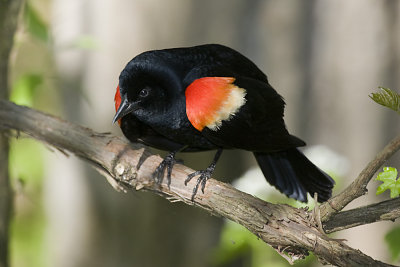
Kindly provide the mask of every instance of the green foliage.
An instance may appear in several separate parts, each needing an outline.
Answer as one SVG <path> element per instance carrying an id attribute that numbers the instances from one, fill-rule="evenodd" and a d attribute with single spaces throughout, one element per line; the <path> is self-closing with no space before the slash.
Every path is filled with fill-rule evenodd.
<path id="1" fill-rule="evenodd" d="M 37 12 L 37 11 L 33 9 L 31 5 L 27 2 L 25 9 L 25 13 L 24 15 L 27 27 L 29 32 L 35 37 L 43 41 L 48 41 L 49 37 L 48 31 L 48 27 L 46 24 Z"/>
<path id="2" fill-rule="evenodd" d="M 383 182 L 377 189 L 376 195 L 377 194 L 378 195 L 389 189 L 391 198 L 394 198 L 399 196 L 400 192 L 400 179 L 397 179 L 397 169 L 392 167 L 384 167 L 382 172 L 379 173 L 376 179 L 377 180 Z"/>
<path id="3" fill-rule="evenodd" d="M 372 93 L 372 94 L 368 96 L 377 103 L 393 110 L 400 114 L 400 95 L 397 93 L 388 88 L 380 87 L 378 88 L 382 91 L 377 93 Z"/>
<path id="4" fill-rule="evenodd" d="M 46 217 L 44 213 L 44 209 L 40 203 L 36 203 L 37 199 L 36 195 L 34 201 L 27 196 L 28 195 L 16 195 L 20 202 L 24 202 L 24 208 L 20 207 L 19 210 L 14 216 L 12 223 L 10 246 L 12 266 L 25 267 L 41 267 L 46 266 L 46 257 L 48 257 L 49 249 L 46 245 L 46 238 L 45 234 L 46 226 Z"/>
<path id="5" fill-rule="evenodd" d="M 34 187 L 41 187 L 42 179 L 44 171 L 43 166 L 44 164 L 42 155 L 44 150 L 43 145 L 31 139 L 25 138 L 21 138 L 17 139 L 11 139 L 10 154 L 10 169 L 11 177 L 23 181 L 29 181 L 29 183 L 34 183 Z"/>
<path id="6" fill-rule="evenodd" d="M 394 260 L 396 260 L 400 258 L 400 227 L 396 227 L 391 230 L 385 235 L 385 240 L 388 245 L 389 249 L 391 253 L 393 261 Z"/>
<path id="7" fill-rule="evenodd" d="M 44 149 L 43 145 L 32 139 L 21 137 L 17 139 L 11 139 L 10 154 L 10 177 L 12 177 L 13 187 L 15 192 L 14 199 L 14 205 L 10 245 L 12 265 L 22 267 L 45 266 L 46 253 L 47 253 L 44 233 L 46 228 L 46 219 L 41 198 L 42 195 L 44 167 L 43 153 Z"/>
<path id="8" fill-rule="evenodd" d="M 14 266 L 45 266 L 45 252 L 46 254 L 44 231 L 46 226 L 44 212 L 41 202 L 44 160 L 42 156 L 44 150 L 43 145 L 34 140 L 22 137 L 10 139 L 10 144 L 9 167 L 15 193 L 15 197 L 11 235 L 10 243 L 11 251 L 11 260 Z M 29 73 L 20 76 L 13 84 L 10 98 L 12 101 L 22 105 L 33 106 L 34 101 L 37 97 L 39 89 L 43 82 L 43 75 Z"/>
<path id="9" fill-rule="evenodd" d="M 212 263 L 211 266 L 218 267 L 232 266 L 234 265 L 248 267 L 266 267 L 271 266 L 278 267 L 291 266 L 288 262 L 269 246 L 261 240 L 260 240 L 242 226 L 231 221 L 226 221 L 221 233 L 220 242 L 219 246 L 213 251 L 211 259 Z M 303 266 L 311 266 L 313 261 L 316 258 L 308 256 L 305 260 L 296 261 L 294 265 L 299 267 Z"/>
<path id="10" fill-rule="evenodd" d="M 32 106 L 33 102 L 34 96 L 37 91 L 38 86 L 42 84 L 43 80 L 42 76 L 37 74 L 27 74 L 23 75 L 14 83 L 11 94 L 10 99 L 14 102 L 21 105 Z"/>

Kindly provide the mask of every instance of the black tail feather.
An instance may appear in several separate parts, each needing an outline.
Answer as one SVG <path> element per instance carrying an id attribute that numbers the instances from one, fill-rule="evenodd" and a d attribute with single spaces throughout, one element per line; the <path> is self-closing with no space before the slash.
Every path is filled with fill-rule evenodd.
<path id="1" fill-rule="evenodd" d="M 333 187 L 335 183 L 333 179 L 316 166 L 296 148 L 294 148 L 281 152 L 267 153 L 254 152 L 257 161 L 264 175 L 269 183 L 274 186 L 280 191 L 289 197 L 296 199 L 303 202 L 307 202 L 307 191 L 312 196 L 316 193 L 318 193 L 318 201 L 323 202 L 327 200 L 331 197 Z"/>

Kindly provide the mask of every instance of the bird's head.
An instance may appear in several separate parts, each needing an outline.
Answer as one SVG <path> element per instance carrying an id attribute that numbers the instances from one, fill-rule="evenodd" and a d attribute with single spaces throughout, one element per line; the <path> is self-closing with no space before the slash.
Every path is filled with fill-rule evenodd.
<path id="1" fill-rule="evenodd" d="M 172 104 L 170 99 L 175 99 L 181 89 L 181 83 L 173 69 L 167 66 L 162 60 L 158 59 L 151 54 L 149 55 L 145 53 L 136 57 L 130 61 L 121 73 L 119 78 L 119 82 L 115 96 L 115 103 L 116 113 L 113 119 L 113 123 L 120 120 L 125 116 L 130 113 L 139 118 L 144 117 L 148 118 L 155 114 L 166 113 L 169 108 Z"/>

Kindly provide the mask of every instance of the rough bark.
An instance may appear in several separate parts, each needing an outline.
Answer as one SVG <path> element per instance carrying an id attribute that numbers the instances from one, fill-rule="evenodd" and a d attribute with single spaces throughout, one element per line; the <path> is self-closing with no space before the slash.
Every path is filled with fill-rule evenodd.
<path id="1" fill-rule="evenodd" d="M 160 195 L 173 202 L 179 201 L 202 208 L 215 215 L 225 217 L 242 225 L 274 248 L 290 262 L 303 257 L 311 250 L 322 263 L 327 263 L 339 266 L 391 266 L 377 261 L 359 251 L 348 246 L 340 240 L 332 239 L 322 232 L 318 209 L 311 211 L 296 208 L 286 205 L 269 203 L 237 190 L 229 185 L 210 178 L 203 193 L 199 192 L 191 202 L 192 189 L 195 183 L 195 179 L 185 186 L 184 181 L 193 170 L 183 165 L 175 165 L 173 171 L 171 185 L 167 186 L 165 181 L 160 184 L 155 183 L 152 177 L 152 173 L 162 160 L 159 156 L 151 154 L 147 148 L 138 144 L 133 144 L 119 138 L 106 133 L 98 133 L 80 126 L 40 112 L 5 101 L 0 101 L 0 128 L 17 130 L 53 146 L 62 151 L 68 151 L 87 161 L 107 177 L 110 182 L 115 188 L 125 191 L 134 189 L 150 191 Z M 325 224 L 330 223 L 328 218 Z"/>
<path id="2" fill-rule="evenodd" d="M 353 209 L 346 211 L 333 214 L 327 222 L 323 224 L 325 232 L 329 233 L 338 231 L 361 225 L 377 222 L 378 221 L 389 220 L 393 221 L 400 217 L 400 198 L 396 198 L 373 204 Z"/>

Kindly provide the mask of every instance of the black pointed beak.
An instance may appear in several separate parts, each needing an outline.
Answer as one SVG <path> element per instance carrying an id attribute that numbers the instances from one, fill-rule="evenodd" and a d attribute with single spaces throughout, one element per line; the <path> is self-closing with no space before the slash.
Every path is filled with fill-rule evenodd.
<path id="1" fill-rule="evenodd" d="M 129 113 L 135 110 L 136 108 L 136 107 L 135 103 L 129 103 L 127 98 L 125 96 L 122 100 L 120 105 L 112 121 L 113 124 L 120 119 Z"/>

